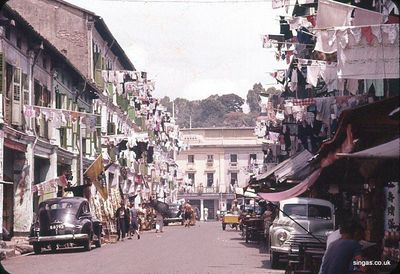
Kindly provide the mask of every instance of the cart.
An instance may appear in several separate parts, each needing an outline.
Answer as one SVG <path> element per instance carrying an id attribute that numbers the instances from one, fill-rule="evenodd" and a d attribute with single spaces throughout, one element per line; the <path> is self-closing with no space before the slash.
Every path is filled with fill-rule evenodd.
<path id="1" fill-rule="evenodd" d="M 222 221 L 222 229 L 225 230 L 227 225 L 229 225 L 237 230 L 239 226 L 239 214 L 236 214 L 230 213 L 229 212 L 223 216 Z"/>

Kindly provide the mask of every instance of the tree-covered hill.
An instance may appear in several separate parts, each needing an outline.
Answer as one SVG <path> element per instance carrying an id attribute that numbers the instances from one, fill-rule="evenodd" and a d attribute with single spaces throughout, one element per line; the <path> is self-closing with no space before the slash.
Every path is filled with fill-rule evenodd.
<path id="1" fill-rule="evenodd" d="M 201 100 L 195 100 L 191 101 L 183 98 L 178 98 L 174 99 L 175 117 L 178 125 L 182 128 L 189 128 L 191 123 L 192 128 L 201 127 L 248 127 L 255 126 L 256 118 L 260 112 L 260 93 L 265 91 L 264 87 L 259 83 L 253 85 L 252 89 L 248 91 L 246 99 L 244 99 L 234 93 L 222 95 L 212 95 L 205 99 Z M 166 107 L 172 114 L 172 102 L 168 96 L 161 99 L 161 104 Z M 246 103 L 249 111 L 247 113 L 243 112 L 243 107 Z"/>

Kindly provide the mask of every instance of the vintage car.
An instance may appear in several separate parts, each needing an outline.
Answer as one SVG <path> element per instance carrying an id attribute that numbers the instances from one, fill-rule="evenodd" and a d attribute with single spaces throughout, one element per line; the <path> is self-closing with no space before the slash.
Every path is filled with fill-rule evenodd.
<path id="1" fill-rule="evenodd" d="M 327 235 L 334 230 L 334 205 L 328 201 L 314 198 L 292 198 L 279 202 L 279 213 L 273 222 L 269 230 L 270 258 L 272 267 L 275 268 L 279 261 L 279 257 L 283 255 L 292 255 L 299 252 L 299 246 L 304 243 L 311 244 L 316 248 L 325 248 Z"/>
<path id="2" fill-rule="evenodd" d="M 83 246 L 85 250 L 90 251 L 93 242 L 97 247 L 101 247 L 102 226 L 100 221 L 95 218 L 91 213 L 87 199 L 80 197 L 63 197 L 57 198 L 49 199 L 40 203 L 38 209 L 36 219 L 32 225 L 29 239 L 29 243 L 33 245 L 34 252 L 37 254 L 41 253 L 41 249 L 50 246 L 53 251 L 59 247 L 69 243 L 72 243 L 76 245 Z"/>
<path id="3" fill-rule="evenodd" d="M 164 218 L 164 225 L 167 225 L 171 223 L 181 223 L 182 226 L 183 224 L 183 216 L 182 212 L 180 208 L 181 206 L 178 204 L 168 204 L 168 210 L 167 214 Z"/>

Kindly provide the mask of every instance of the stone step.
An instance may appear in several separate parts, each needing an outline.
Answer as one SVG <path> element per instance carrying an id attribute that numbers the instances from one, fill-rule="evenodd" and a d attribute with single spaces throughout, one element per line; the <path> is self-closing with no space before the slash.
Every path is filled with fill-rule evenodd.
<path id="1" fill-rule="evenodd" d="M 5 249 L 1 248 L 0 251 L 0 260 L 6 259 L 12 257 L 16 256 L 15 250 L 13 249 Z"/>

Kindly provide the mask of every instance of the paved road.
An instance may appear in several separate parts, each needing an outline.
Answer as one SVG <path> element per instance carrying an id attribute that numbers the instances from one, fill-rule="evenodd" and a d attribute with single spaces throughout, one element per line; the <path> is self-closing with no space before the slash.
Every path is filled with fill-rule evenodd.
<path id="1" fill-rule="evenodd" d="M 31 254 L 10 259 L 3 261 L 4 268 L 13 274 L 36 273 L 82 273 L 86 274 L 93 273 L 110 273 L 114 274 L 123 273 L 142 273 L 224 273 L 284 273 L 284 271 L 274 270 L 269 270 L 270 266 L 269 257 L 264 247 L 256 243 L 245 244 L 237 231 L 228 229 L 222 232 L 220 223 L 216 222 L 199 223 L 194 227 L 187 228 L 180 226 L 171 226 L 165 227 L 165 233 L 155 233 L 154 231 L 144 232 L 140 240 L 134 239 L 103 246 L 86 253 L 80 247 L 66 250 L 57 250 L 54 254 L 47 250 L 40 255 Z"/>

